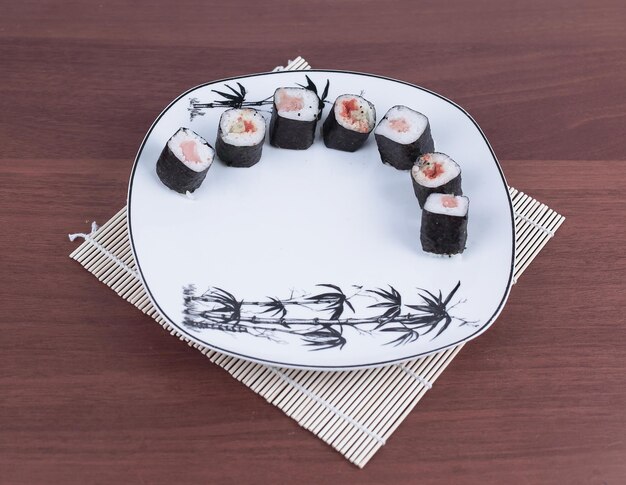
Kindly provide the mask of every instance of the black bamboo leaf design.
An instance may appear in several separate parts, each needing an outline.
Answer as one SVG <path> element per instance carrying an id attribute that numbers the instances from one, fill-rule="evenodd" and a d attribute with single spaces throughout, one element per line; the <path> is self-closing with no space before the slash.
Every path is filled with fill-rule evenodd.
<path id="1" fill-rule="evenodd" d="M 336 329 L 329 324 L 325 324 L 320 327 L 304 333 L 303 335 L 304 345 L 314 347 L 312 350 L 319 351 L 334 348 L 343 348 L 347 341 L 342 334 L 342 328 Z"/>
<path id="2" fill-rule="evenodd" d="M 239 100 L 240 97 L 236 94 L 235 95 L 227 93 L 222 92 L 217 90 L 212 90 L 212 92 L 214 92 L 227 99 L 232 101 L 233 100 Z"/>
<path id="3" fill-rule="evenodd" d="M 220 103 L 227 106 L 235 108 L 240 108 L 244 104 L 247 91 L 238 81 L 237 83 L 239 90 L 237 90 L 231 86 L 225 83 L 225 87 L 232 92 L 231 93 L 215 90 L 210 90 L 213 92 L 224 98 L 227 101 L 217 101 L 214 103 Z"/>
<path id="4" fill-rule="evenodd" d="M 335 320 L 339 318 L 344 312 L 344 305 L 351 309 L 354 314 L 354 308 L 348 299 L 348 298 L 338 286 L 331 284 L 319 284 L 316 286 L 329 288 L 336 291 L 324 293 L 309 297 L 306 299 L 318 303 L 326 304 L 325 310 L 333 312 L 330 319 Z"/>
<path id="5" fill-rule="evenodd" d="M 218 315 L 222 313 L 225 317 L 222 319 L 226 322 L 238 322 L 241 317 L 241 308 L 244 301 L 239 301 L 229 292 L 220 288 L 215 287 L 206 292 L 199 301 L 217 305 L 211 309 L 211 313 Z"/>
<path id="6" fill-rule="evenodd" d="M 222 98 L 208 103 L 200 103 L 197 98 L 190 98 L 188 110 L 190 114 L 191 121 L 197 116 L 205 116 L 204 110 L 212 108 L 231 108 L 254 107 L 258 107 L 271 104 L 273 95 L 258 101 L 247 101 L 245 96 L 249 93 L 246 88 L 240 82 L 236 82 L 237 88 L 228 84 L 224 84 L 225 88 L 230 92 L 214 89 L 210 91 Z"/>
<path id="7" fill-rule="evenodd" d="M 407 344 L 416 341 L 419 337 L 419 332 L 413 329 L 404 326 L 400 327 L 385 328 L 380 331 L 383 332 L 395 332 L 400 333 L 400 336 L 386 344 L 391 345 L 397 346 Z"/>
<path id="8" fill-rule="evenodd" d="M 320 97 L 317 87 L 308 75 L 305 75 L 306 81 L 307 81 L 306 85 L 300 84 L 296 85 L 314 92 L 319 97 L 318 118 L 321 118 L 321 114 L 325 105 L 326 97 L 327 99 L 330 83 L 328 78 L 324 89 Z"/>
<path id="9" fill-rule="evenodd" d="M 228 108 L 259 107 L 273 104 L 273 94 L 263 99 L 256 101 L 247 101 L 246 98 L 248 92 L 244 85 L 237 81 L 236 83 L 237 87 L 234 87 L 229 84 L 224 84 L 225 90 L 212 89 L 211 91 L 222 98 L 208 103 L 202 103 L 196 98 L 189 98 L 189 105 L 188 109 L 191 121 L 198 116 L 205 116 L 205 109 L 218 108 Z M 328 78 L 320 99 L 318 117 L 320 118 L 327 98 L 330 85 Z M 308 75 L 305 75 L 307 85 L 297 84 L 299 86 L 312 91 L 318 94 L 318 88 Z"/>
<path id="10" fill-rule="evenodd" d="M 396 289 L 389 285 L 390 290 L 389 291 L 382 289 L 372 290 L 368 290 L 368 292 L 377 295 L 385 300 L 383 301 L 369 306 L 369 308 L 385 308 L 384 313 L 379 316 L 379 323 L 376 328 L 377 329 L 383 326 L 388 322 L 401 314 L 402 300 L 401 296 Z"/>
<path id="11" fill-rule="evenodd" d="M 451 304 L 461 285 L 460 280 L 444 298 L 442 291 L 435 293 L 425 289 L 418 289 L 419 302 L 405 305 L 401 294 L 392 286 L 361 291 L 362 286 L 352 285 L 356 292 L 348 296 L 339 285 L 325 283 L 315 285 L 328 291 L 294 296 L 293 292 L 288 298 L 267 297 L 264 301 L 240 300 L 231 293 L 219 287 L 212 287 L 199 295 L 194 284 L 183 287 L 184 325 L 195 330 L 217 330 L 234 334 L 241 333 L 282 343 L 287 335 L 300 339 L 303 345 L 315 351 L 344 348 L 348 341 L 348 332 L 371 334 L 379 332 L 383 335 L 391 334 L 395 337 L 384 344 L 397 346 L 410 344 L 428 335 L 435 339 L 447 330 L 454 321 L 463 326 L 478 323 L 449 313 L 453 308 L 465 302 L 461 300 Z M 363 307 L 367 310 L 381 309 L 382 313 L 365 318 L 343 317 L 347 310 L 356 313 L 355 306 L 352 300 L 361 296 L 373 297 L 377 302 Z M 299 307 L 315 314 L 315 318 L 295 318 L 290 315 L 290 307 Z M 405 307 L 412 312 L 404 311 Z"/>
<path id="12" fill-rule="evenodd" d="M 274 316 L 279 315 L 282 317 L 285 317 L 287 313 L 285 306 L 282 301 L 277 298 L 268 297 L 268 303 L 263 303 L 260 305 L 267 308 L 260 313 L 270 313 Z"/>
<path id="13" fill-rule="evenodd" d="M 307 83 L 306 85 L 301 84 L 297 83 L 297 85 L 301 87 L 309 90 L 315 92 L 313 93 L 318 94 L 317 87 L 313 81 L 312 81 L 308 75 L 305 75 L 305 76 Z"/>
<path id="14" fill-rule="evenodd" d="M 330 82 L 327 78 L 327 81 L 325 87 L 321 96 L 320 95 L 320 100 L 322 103 L 325 102 L 328 95 L 330 84 Z"/>

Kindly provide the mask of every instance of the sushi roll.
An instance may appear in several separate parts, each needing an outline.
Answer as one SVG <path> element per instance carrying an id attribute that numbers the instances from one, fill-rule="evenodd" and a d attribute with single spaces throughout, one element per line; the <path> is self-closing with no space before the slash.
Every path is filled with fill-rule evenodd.
<path id="1" fill-rule="evenodd" d="M 429 153 L 421 156 L 413 166 L 411 172 L 414 191 L 420 206 L 423 208 L 428 196 L 433 193 L 444 193 L 456 195 L 462 195 L 461 178 L 461 170 L 458 164 L 451 158 L 447 155 L 442 153 Z"/>
<path id="2" fill-rule="evenodd" d="M 319 99 L 316 93 L 304 88 L 281 87 L 275 91 L 273 101 L 273 108 L 269 131 L 270 144 L 275 147 L 299 150 L 307 149 L 313 144 L 316 126 L 319 114 Z"/>
<path id="3" fill-rule="evenodd" d="M 355 95 L 345 94 L 337 98 L 330 113 L 323 124 L 322 132 L 325 145 L 329 148 L 350 152 L 354 152 L 364 144 L 375 125 L 376 116 L 374 105 L 362 97 Z"/>
<path id="4" fill-rule="evenodd" d="M 180 128 L 167 142 L 157 161 L 156 168 L 157 174 L 164 185 L 180 193 L 193 192 L 201 185 L 213 161 L 214 155 L 214 150 L 204 139 L 190 129 Z"/>
<path id="5" fill-rule="evenodd" d="M 428 118 L 422 114 L 405 106 L 398 105 L 390 108 L 375 130 L 375 137 L 380 155 L 383 163 L 391 165 L 400 170 L 409 170 L 420 155 L 434 151 L 434 144 L 431 134 Z"/>
<path id="6" fill-rule="evenodd" d="M 422 216 L 420 240 L 424 251 L 440 255 L 452 255 L 462 253 L 465 248 L 467 237 L 467 228 L 469 201 L 468 197 L 446 194 L 434 193 L 427 198 Z"/>
<path id="7" fill-rule="evenodd" d="M 234 108 L 225 111 L 220 118 L 215 149 L 218 157 L 229 166 L 240 167 L 250 167 L 260 161 L 265 135 L 265 120 L 257 110 L 249 108 L 240 109 Z"/>

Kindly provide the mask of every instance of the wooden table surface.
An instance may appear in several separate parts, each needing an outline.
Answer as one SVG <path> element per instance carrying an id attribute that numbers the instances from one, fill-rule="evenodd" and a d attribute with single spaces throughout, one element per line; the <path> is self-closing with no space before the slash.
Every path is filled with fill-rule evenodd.
<path id="1" fill-rule="evenodd" d="M 97 2 L 2 2 L 0 18 L 0 264 L 0 484 L 78 483 L 626 483 L 626 322 L 624 317 L 626 149 L 626 5 L 623 0 L 423 2 L 324 1 L 132 2 L 101 0 Z M 465 107 L 484 129 L 500 159 L 509 182 L 567 216 L 565 224 L 517 284 L 496 326 L 464 349 L 387 444 L 362 471 L 200 355 L 172 337 L 70 260 L 67 233 L 87 230 L 89 221 L 104 222 L 124 205 L 131 164 L 142 137 L 163 106 L 185 89 L 208 80 L 269 69 L 300 53 L 315 67 L 373 72 L 413 82 L 439 92 Z"/>

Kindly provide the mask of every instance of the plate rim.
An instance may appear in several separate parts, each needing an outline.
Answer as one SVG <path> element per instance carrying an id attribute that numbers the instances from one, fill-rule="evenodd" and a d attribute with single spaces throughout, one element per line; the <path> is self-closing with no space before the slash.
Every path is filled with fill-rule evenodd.
<path id="1" fill-rule="evenodd" d="M 502 311 L 509 297 L 513 282 L 515 260 L 516 254 L 515 221 L 515 215 L 507 181 L 499 161 L 490 143 L 482 129 L 470 114 L 462 107 L 453 101 L 435 92 L 421 86 L 405 81 L 381 75 L 356 71 L 333 69 L 310 69 L 301 71 L 269 71 L 236 76 L 209 81 L 195 86 L 183 92 L 169 103 L 155 119 L 146 133 L 140 145 L 134 160 L 129 179 L 127 195 L 127 230 L 132 253 L 140 280 L 151 302 L 168 325 L 172 327 L 186 339 L 198 345 L 230 356 L 265 365 L 271 365 L 285 368 L 334 371 L 363 369 L 379 367 L 413 360 L 437 353 L 475 339 L 491 327 Z M 381 79 L 406 85 L 428 93 L 452 105 L 464 114 L 475 126 L 487 145 L 495 163 L 505 188 L 506 196 L 509 206 L 512 236 L 511 260 L 509 276 L 506 287 L 500 302 L 492 315 L 477 331 L 458 341 L 427 351 L 404 357 L 371 363 L 335 366 L 331 365 L 311 365 L 281 362 L 251 356 L 222 348 L 199 339 L 170 318 L 157 303 L 144 277 L 137 254 L 132 232 L 131 200 L 133 183 L 139 159 L 143 151 L 146 142 L 156 125 L 169 109 L 182 98 L 198 89 L 212 84 L 266 75 L 278 75 L 297 72 L 310 72 L 350 74 Z"/>

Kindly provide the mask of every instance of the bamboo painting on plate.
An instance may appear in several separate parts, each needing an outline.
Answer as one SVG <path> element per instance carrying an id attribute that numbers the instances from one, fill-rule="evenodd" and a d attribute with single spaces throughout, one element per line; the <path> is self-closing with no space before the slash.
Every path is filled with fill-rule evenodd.
<path id="1" fill-rule="evenodd" d="M 290 367 L 341 369 L 375 366 L 415 358 L 475 338 L 495 321 L 507 299 L 511 284 L 514 256 L 514 223 L 506 182 L 493 151 L 479 127 L 462 108 L 435 93 L 410 84 L 368 74 L 322 71 L 266 73 L 207 83 L 182 94 L 161 113 L 145 137 L 132 170 L 128 199 L 129 234 L 140 275 L 151 299 L 164 317 L 192 340 L 219 351 L 255 361 Z M 447 153 L 463 168 L 463 193 L 471 199 L 465 252 L 453 257 L 439 257 L 423 252 L 419 243 L 422 212 L 415 197 L 409 173 L 381 163 L 373 135 L 355 153 L 328 149 L 321 140 L 320 127 L 335 97 L 348 93 L 360 94 L 374 104 L 380 117 L 392 106 L 403 104 L 428 116 L 436 151 Z M 305 150 L 279 149 L 265 142 L 261 161 L 249 168 L 232 168 L 216 159 L 201 187 L 189 197 L 167 189 L 155 174 L 155 163 L 166 141 L 181 127 L 187 127 L 214 145 L 220 115 L 228 108 L 255 107 L 269 120 L 273 94 L 278 87 L 302 87 L 318 94 L 320 118 L 313 145 Z"/>
<path id="2" fill-rule="evenodd" d="M 401 295 L 392 287 L 385 289 L 364 290 L 359 286 L 354 286 L 355 292 L 348 297 L 338 286 L 330 284 L 316 285 L 327 290 L 321 294 L 296 296 L 292 293 L 286 300 L 272 297 L 260 302 L 240 300 L 230 293 L 220 288 L 211 288 L 199 295 L 192 284 L 184 289 L 184 301 L 185 307 L 183 324 L 188 328 L 198 330 L 208 329 L 234 333 L 244 333 L 284 344 L 286 337 L 297 337 L 303 345 L 315 350 L 342 348 L 347 344 L 350 333 L 373 335 L 377 333 L 393 332 L 395 338 L 387 341 L 381 340 L 382 344 L 402 345 L 410 343 L 433 332 L 432 338 L 436 338 L 455 321 L 462 325 L 474 325 L 478 322 L 472 322 L 451 313 L 451 309 L 464 302 L 460 300 L 453 304 L 452 299 L 460 286 L 460 281 L 444 298 L 440 291 L 438 296 L 425 289 L 418 295 L 421 300 L 419 306 L 403 303 Z M 356 311 L 352 301 L 358 300 L 360 295 L 375 300 L 366 308 L 377 309 L 372 316 L 358 318 L 341 316 L 345 313 Z M 292 318 L 290 308 L 308 309 L 311 314 L 308 318 Z M 403 314 L 403 305 L 412 311 Z"/>

